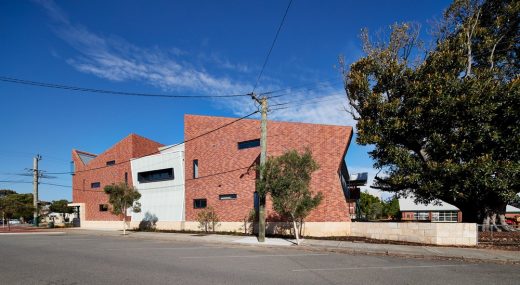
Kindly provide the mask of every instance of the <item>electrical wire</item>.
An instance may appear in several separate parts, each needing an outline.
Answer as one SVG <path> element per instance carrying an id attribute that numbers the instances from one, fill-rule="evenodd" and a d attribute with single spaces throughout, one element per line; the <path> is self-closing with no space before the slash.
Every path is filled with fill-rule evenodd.
<path id="1" fill-rule="evenodd" d="M 172 145 L 167 147 L 142 156 L 142 157 L 160 153 L 163 151 L 194 140 L 209 134 L 226 127 L 237 122 L 252 116 L 260 111 L 257 110 L 249 114 L 234 120 L 219 127 L 206 132 L 177 144 Z M 102 169 L 109 167 L 111 167 L 125 163 L 131 162 L 131 159 L 128 160 L 121 161 L 111 165 L 107 165 L 95 168 L 88 169 L 71 172 L 72 171 L 66 172 L 47 172 L 46 174 L 60 175 L 61 174 L 73 174 Z"/>
<path id="2" fill-rule="evenodd" d="M 289 101 L 281 103 L 278 103 L 270 105 L 271 107 L 289 105 L 295 103 L 303 102 L 304 103 L 299 105 L 324 102 L 329 101 L 344 99 L 343 97 L 338 97 L 344 94 L 332 94 L 334 95 L 330 95 L 322 97 L 306 99 Z M 333 97 L 334 98 L 329 98 L 329 97 Z"/>
<path id="3" fill-rule="evenodd" d="M 42 87 L 60 89 L 76 91 L 85 92 L 106 94 L 124 96 L 152 97 L 163 98 L 219 98 L 240 97 L 249 96 L 251 95 L 245 94 L 219 95 L 176 95 L 160 94 L 144 93 L 110 90 L 82 87 L 42 82 L 40 82 L 10 77 L 0 76 L 0 81 L 11 83 L 19 84 Z"/>
<path id="4" fill-rule="evenodd" d="M 284 23 L 289 10 L 291 6 L 293 0 L 290 0 L 288 4 L 283 17 L 276 33 L 272 43 L 265 59 L 262 67 L 255 84 L 252 93 L 254 93 L 254 92 L 258 86 L 264 70 L 268 62 L 271 53 L 274 47 L 282 27 Z"/>

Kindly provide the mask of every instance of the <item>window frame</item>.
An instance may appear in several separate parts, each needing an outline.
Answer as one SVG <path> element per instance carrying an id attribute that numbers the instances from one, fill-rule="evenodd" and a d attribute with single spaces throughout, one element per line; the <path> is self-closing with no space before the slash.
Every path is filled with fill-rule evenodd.
<path id="1" fill-rule="evenodd" d="M 199 178 L 199 166 L 198 159 L 194 159 L 193 162 L 193 179 L 195 179 Z"/>
<path id="2" fill-rule="evenodd" d="M 99 182 L 91 182 L 91 189 L 101 188 L 101 183 Z"/>
<path id="3" fill-rule="evenodd" d="M 117 163 L 116 162 L 115 160 L 111 160 L 106 162 L 106 166 L 113 166 Z"/>
<path id="4" fill-rule="evenodd" d="M 166 168 L 162 169 L 159 169 L 146 171 L 138 172 L 137 175 L 137 180 L 140 184 L 145 183 L 149 183 L 167 181 L 176 179 L 175 178 L 175 173 L 174 168 Z M 169 177 L 164 177 L 148 179 L 151 177 L 142 177 L 145 175 L 150 175 L 150 176 L 155 174 L 162 175 L 161 171 L 165 171 L 168 172 Z"/>
<path id="5" fill-rule="evenodd" d="M 230 200 L 236 200 L 238 199 L 238 195 L 235 193 L 232 193 L 228 194 L 220 194 L 219 196 L 219 200 L 223 201 Z"/>
<path id="6" fill-rule="evenodd" d="M 255 139 L 243 141 L 237 142 L 237 148 L 238 150 L 242 150 L 252 148 L 260 147 L 261 143 L 259 138 L 257 139 Z"/>
<path id="7" fill-rule="evenodd" d="M 196 198 L 198 199 L 193 199 L 193 205 L 194 209 L 202 209 L 207 208 L 207 199 L 205 198 Z M 203 205 L 202 203 L 203 201 Z M 199 203 L 201 204 L 198 204 Z"/>

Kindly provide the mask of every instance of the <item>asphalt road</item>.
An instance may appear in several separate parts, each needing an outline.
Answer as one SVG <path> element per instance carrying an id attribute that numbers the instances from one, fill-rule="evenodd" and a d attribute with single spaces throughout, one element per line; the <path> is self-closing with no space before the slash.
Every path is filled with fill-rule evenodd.
<path id="1" fill-rule="evenodd" d="M 35 235 L 15 236 L 0 236 L 0 284 L 189 284 L 443 284 L 520 284 L 520 265 L 476 264 L 457 262 L 399 258 L 387 256 L 370 256 L 308 251 L 286 248 L 261 248 L 249 246 L 237 246 L 137 239 L 129 237 L 69 234 L 58 236 Z"/>

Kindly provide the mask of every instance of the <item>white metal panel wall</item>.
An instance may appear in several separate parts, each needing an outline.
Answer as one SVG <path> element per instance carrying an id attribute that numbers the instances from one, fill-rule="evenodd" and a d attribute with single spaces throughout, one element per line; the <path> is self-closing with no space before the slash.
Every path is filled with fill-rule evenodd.
<path id="1" fill-rule="evenodd" d="M 140 158 L 131 161 L 132 175 L 133 184 L 141 194 L 140 202 L 142 207 L 140 213 L 132 213 L 132 221 L 141 221 L 147 212 L 157 217 L 159 221 L 184 221 L 185 182 L 184 167 L 184 144 L 183 144 L 160 151 L 161 153 Z M 138 173 L 142 172 L 163 169 L 174 168 L 174 179 L 172 180 L 142 183 L 138 182 Z"/>

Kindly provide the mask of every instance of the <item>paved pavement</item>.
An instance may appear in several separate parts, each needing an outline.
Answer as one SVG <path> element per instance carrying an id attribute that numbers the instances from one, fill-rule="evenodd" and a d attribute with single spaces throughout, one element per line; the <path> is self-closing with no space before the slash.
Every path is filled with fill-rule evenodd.
<path id="1" fill-rule="evenodd" d="M 244 238 L 225 236 L 207 236 L 149 233 L 134 233 L 129 236 L 122 236 L 116 232 L 69 231 L 66 235 L 0 235 L 0 264 L 0 284 L 227 284 L 444 284 L 517 284 L 520 279 L 520 266 L 507 264 L 468 263 L 462 261 L 417 259 L 389 256 L 357 255 L 324 251 L 314 251 L 309 247 L 282 246 L 278 245 L 262 246 L 245 245 L 233 242 Z"/>
<path id="2" fill-rule="evenodd" d="M 520 251 L 508 251 L 477 248 L 444 247 L 438 246 L 418 246 L 353 242 L 324 240 L 306 239 L 302 243 L 299 248 L 307 250 L 322 251 L 330 251 L 359 254 L 386 255 L 435 259 L 458 259 L 468 261 L 479 261 L 501 263 L 513 263 L 520 264 Z M 230 244 L 257 245 L 260 246 L 288 246 L 295 247 L 295 241 L 283 239 L 267 238 L 264 244 L 259 244 L 255 237 L 245 237 L 229 235 L 206 235 L 196 234 L 174 233 L 132 232 L 129 238 L 140 239 L 149 239 L 179 241 Z M 102 232 L 80 230 L 77 232 L 90 232 L 102 235 L 121 235 L 116 231 L 108 231 Z"/>

